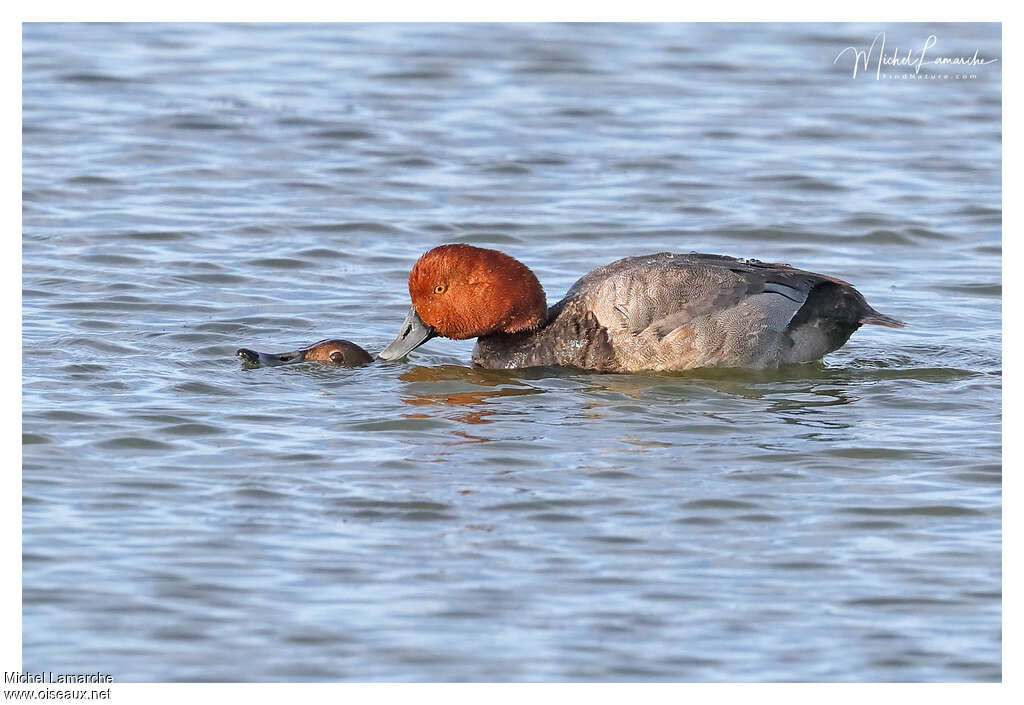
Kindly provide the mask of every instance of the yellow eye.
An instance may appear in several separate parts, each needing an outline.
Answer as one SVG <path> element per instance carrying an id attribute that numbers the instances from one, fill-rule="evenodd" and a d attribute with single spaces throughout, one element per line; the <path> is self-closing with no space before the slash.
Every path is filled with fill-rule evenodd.
<path id="1" fill-rule="evenodd" d="M 436 295 L 440 295 L 446 292 L 446 286 L 443 284 L 439 284 L 434 287 L 433 292 Z"/>

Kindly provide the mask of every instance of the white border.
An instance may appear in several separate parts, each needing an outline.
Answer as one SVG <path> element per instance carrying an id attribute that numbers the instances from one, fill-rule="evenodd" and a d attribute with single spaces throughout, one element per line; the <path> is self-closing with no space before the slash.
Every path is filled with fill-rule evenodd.
<path id="1" fill-rule="evenodd" d="M 12 106 L 21 102 L 21 21 L 185 21 L 567 21 L 903 21 L 926 18 L 930 21 L 1004 21 L 1008 5 L 989 2 L 896 3 L 875 1 L 826 6 L 819 2 L 772 2 L 770 6 L 742 3 L 727 7 L 720 3 L 701 5 L 679 2 L 558 3 L 527 0 L 498 7 L 478 1 L 435 0 L 431 2 L 311 3 L 176 2 L 172 5 L 146 6 L 138 2 L 95 0 L 88 3 L 56 2 L 34 3 L 3 24 L 4 84 Z M 820 684 L 802 685 L 563 685 L 553 684 L 492 686 L 477 684 L 453 685 L 267 684 L 113 684 L 113 700 L 122 703 L 206 703 L 244 698 L 253 702 L 291 700 L 337 702 L 340 697 L 356 702 L 437 699 L 446 703 L 517 703 L 524 699 L 550 701 L 641 698 L 650 703 L 689 701 L 699 703 L 753 697 L 799 703 L 897 702 L 912 699 L 932 704 L 985 699 L 986 703 L 1021 702 L 1019 618 L 1020 559 L 1018 506 L 1020 445 L 1017 433 L 1004 438 L 1004 519 L 1004 606 L 1004 683 L 969 685 Z M 20 450 L 21 416 L 21 345 L 10 344 L 2 373 L 6 468 L 1 510 L 5 567 L 1 588 L 4 626 L 0 633 L 0 670 L 20 670 L 21 515 Z M 20 110 L 7 109 L 3 118 L 8 169 L 4 192 L 13 228 L 4 241 L 3 311 L 5 329 L 20 331 L 21 233 L 21 143 Z M 1004 193 L 1020 194 L 1018 132 L 1005 132 L 1006 125 L 1021 125 L 1019 93 L 1011 80 L 1019 69 L 1016 48 L 1022 38 L 1016 24 L 1005 23 L 1002 50 L 1004 86 Z M 1022 344 L 1020 329 L 1021 291 L 1012 270 L 1004 292 L 1004 349 L 1014 364 Z M 1021 380 L 1017 365 L 1005 363 L 1004 428 L 1024 429 L 1020 408 Z M 1013 198 L 1004 204 L 1004 269 L 1021 261 L 1019 209 Z"/>

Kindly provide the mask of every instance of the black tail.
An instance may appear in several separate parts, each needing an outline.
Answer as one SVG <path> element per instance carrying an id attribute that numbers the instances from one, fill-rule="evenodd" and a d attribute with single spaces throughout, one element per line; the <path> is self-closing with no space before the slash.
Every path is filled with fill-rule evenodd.
<path id="1" fill-rule="evenodd" d="M 894 318 L 880 313 L 872 309 L 868 312 L 859 318 L 859 322 L 863 324 L 870 324 L 893 328 L 901 328 L 906 327 L 907 323 Z"/>
<path id="2" fill-rule="evenodd" d="M 828 280 L 815 285 L 809 293 L 806 301 L 790 322 L 786 330 L 795 331 L 809 323 L 819 334 L 824 336 L 821 355 L 835 350 L 844 345 L 853 333 L 864 323 L 896 328 L 901 328 L 905 326 L 903 322 L 875 311 L 855 288 L 843 282 Z"/>

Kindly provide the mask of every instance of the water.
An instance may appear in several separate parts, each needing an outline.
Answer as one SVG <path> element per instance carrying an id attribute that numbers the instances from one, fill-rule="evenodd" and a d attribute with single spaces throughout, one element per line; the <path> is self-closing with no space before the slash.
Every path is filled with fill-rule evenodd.
<path id="1" fill-rule="evenodd" d="M 1001 676 L 1001 273 L 1001 63 L 979 66 L 969 80 L 876 80 L 832 59 L 847 45 L 866 49 L 879 30 L 904 52 L 937 35 L 932 53 L 1002 55 L 999 25 L 489 25 L 26 25 L 24 31 L 23 444 L 24 669 L 111 672 L 117 681 L 166 680 L 998 680 Z M 467 242 L 505 250 L 534 269 L 553 303 L 580 274 L 619 257 L 667 250 L 715 252 L 785 262 L 850 280 L 877 309 L 911 323 L 904 331 L 867 327 L 821 364 L 770 372 L 607 375 L 552 369 L 491 372 L 469 367 L 471 342 L 432 340 L 405 363 L 346 369 L 307 365 L 249 371 L 232 354 L 239 346 L 274 352 L 338 336 L 377 352 L 395 335 L 409 302 L 404 280 L 417 255 L 441 242 Z"/>

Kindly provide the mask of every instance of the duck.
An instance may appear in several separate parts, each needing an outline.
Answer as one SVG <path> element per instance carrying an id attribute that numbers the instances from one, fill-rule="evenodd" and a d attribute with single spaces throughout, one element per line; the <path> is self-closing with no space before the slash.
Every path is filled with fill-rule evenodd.
<path id="1" fill-rule="evenodd" d="M 439 245 L 417 259 L 407 279 L 411 305 L 397 337 L 377 357 L 386 361 L 399 360 L 434 337 L 477 340 L 472 356 L 473 365 L 490 369 L 511 369 L 544 366 L 572 367 L 602 372 L 676 371 L 713 367 L 761 369 L 813 362 L 842 347 L 863 323 L 901 329 L 906 323 L 876 311 L 851 284 L 831 276 L 797 269 L 790 265 L 714 254 L 664 252 L 623 258 L 593 270 L 576 281 L 560 301 L 548 308 L 545 293 L 535 274 L 523 263 L 500 251 L 460 243 Z"/>
<path id="2" fill-rule="evenodd" d="M 358 345 L 347 340 L 339 339 L 326 339 L 294 351 L 279 353 L 264 353 L 245 348 L 239 348 L 236 353 L 246 364 L 272 367 L 303 362 L 318 362 L 346 366 L 355 366 L 370 363 L 374 358 L 365 350 Z"/>

